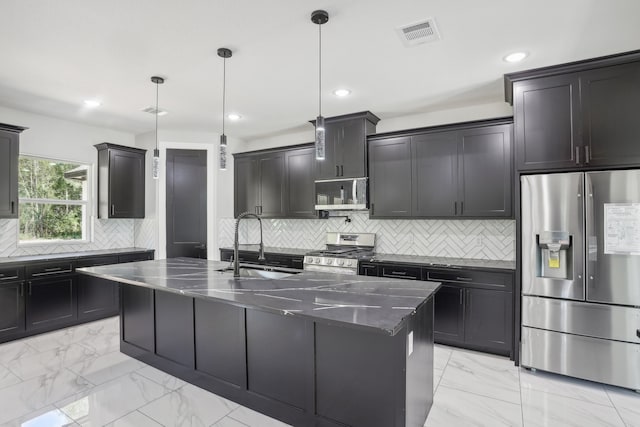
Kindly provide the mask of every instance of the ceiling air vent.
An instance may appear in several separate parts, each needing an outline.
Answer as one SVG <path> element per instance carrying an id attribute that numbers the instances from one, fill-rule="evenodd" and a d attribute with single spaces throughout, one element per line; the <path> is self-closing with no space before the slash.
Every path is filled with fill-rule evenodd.
<path id="1" fill-rule="evenodd" d="M 143 108 L 142 111 L 148 113 L 152 114 L 156 114 L 160 116 L 166 115 L 168 112 L 165 110 L 159 108 L 157 109 L 153 106 L 148 106 L 150 107 Z"/>
<path id="2" fill-rule="evenodd" d="M 425 20 L 397 28 L 396 30 L 404 45 L 408 47 L 428 42 L 436 41 L 440 39 L 440 35 L 434 18 L 429 18 Z"/>

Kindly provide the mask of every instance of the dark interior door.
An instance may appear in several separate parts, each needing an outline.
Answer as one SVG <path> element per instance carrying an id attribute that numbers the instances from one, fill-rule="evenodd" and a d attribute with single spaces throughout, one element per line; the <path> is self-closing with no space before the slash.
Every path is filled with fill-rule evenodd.
<path id="1" fill-rule="evenodd" d="M 166 202 L 166 214 L 167 258 L 182 257 L 207 258 L 206 244 L 207 240 L 207 197 L 206 193 L 207 185 L 207 155 L 205 150 L 187 150 L 171 149 L 167 151 Z"/>

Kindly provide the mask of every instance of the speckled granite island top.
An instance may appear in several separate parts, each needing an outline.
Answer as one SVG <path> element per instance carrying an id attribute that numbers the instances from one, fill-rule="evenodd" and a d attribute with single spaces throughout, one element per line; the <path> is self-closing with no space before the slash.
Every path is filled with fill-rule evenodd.
<path id="1" fill-rule="evenodd" d="M 408 317 L 438 289 L 440 283 L 344 275 L 306 271 L 279 279 L 248 277 L 234 279 L 232 271 L 217 271 L 228 267 L 230 263 L 186 258 L 176 258 L 166 260 L 146 261 L 124 264 L 77 269 L 78 272 L 123 283 L 156 289 L 194 297 L 226 301 L 238 305 L 262 309 L 287 315 L 310 317 L 321 321 L 342 323 L 357 327 L 371 328 L 393 336 L 402 328 Z"/>

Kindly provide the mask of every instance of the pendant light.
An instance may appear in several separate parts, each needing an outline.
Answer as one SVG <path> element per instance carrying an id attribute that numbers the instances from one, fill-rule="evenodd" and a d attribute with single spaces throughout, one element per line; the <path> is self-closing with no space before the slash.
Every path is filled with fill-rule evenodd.
<path id="1" fill-rule="evenodd" d="M 222 108 L 222 134 L 220 135 L 219 156 L 219 170 L 226 170 L 226 159 L 227 139 L 225 133 L 225 118 L 226 110 L 225 112 L 226 103 L 226 59 L 232 57 L 232 51 L 227 48 L 220 48 L 216 51 L 219 57 L 223 58 L 223 85 Z"/>
<path id="2" fill-rule="evenodd" d="M 155 120 L 155 138 L 156 142 L 155 147 L 153 154 L 152 173 L 153 179 L 158 179 L 159 177 L 160 159 L 158 145 L 158 120 L 159 106 L 158 102 L 159 96 L 159 85 L 164 83 L 164 78 L 157 76 L 152 76 L 151 80 L 156 86 L 156 97 Z"/>
<path id="3" fill-rule="evenodd" d="M 319 109 L 318 116 L 316 120 L 315 137 L 315 152 L 317 160 L 325 160 L 325 125 L 324 118 L 321 111 L 322 107 L 321 98 L 322 100 L 322 43 L 321 28 L 329 19 L 328 13 L 323 10 L 317 10 L 311 13 L 311 21 L 318 25 L 319 33 Z"/>

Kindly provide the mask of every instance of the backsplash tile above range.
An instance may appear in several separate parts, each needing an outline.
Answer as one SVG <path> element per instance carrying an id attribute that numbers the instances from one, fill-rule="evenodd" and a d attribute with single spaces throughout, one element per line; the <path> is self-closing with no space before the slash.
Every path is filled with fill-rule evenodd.
<path id="1" fill-rule="evenodd" d="M 346 223 L 344 218 L 331 218 L 326 220 L 292 219 L 263 219 L 265 246 L 310 249 L 324 248 L 327 231 L 376 233 L 376 253 L 411 255 L 481 259 L 515 261 L 515 221 L 511 220 L 370 220 L 366 213 L 349 213 L 350 222 Z M 235 220 L 231 218 L 220 219 L 218 232 L 220 248 L 233 246 Z M 242 243 L 259 243 L 259 229 L 258 222 L 252 219 L 242 220 L 240 231 L 240 239 Z"/>

